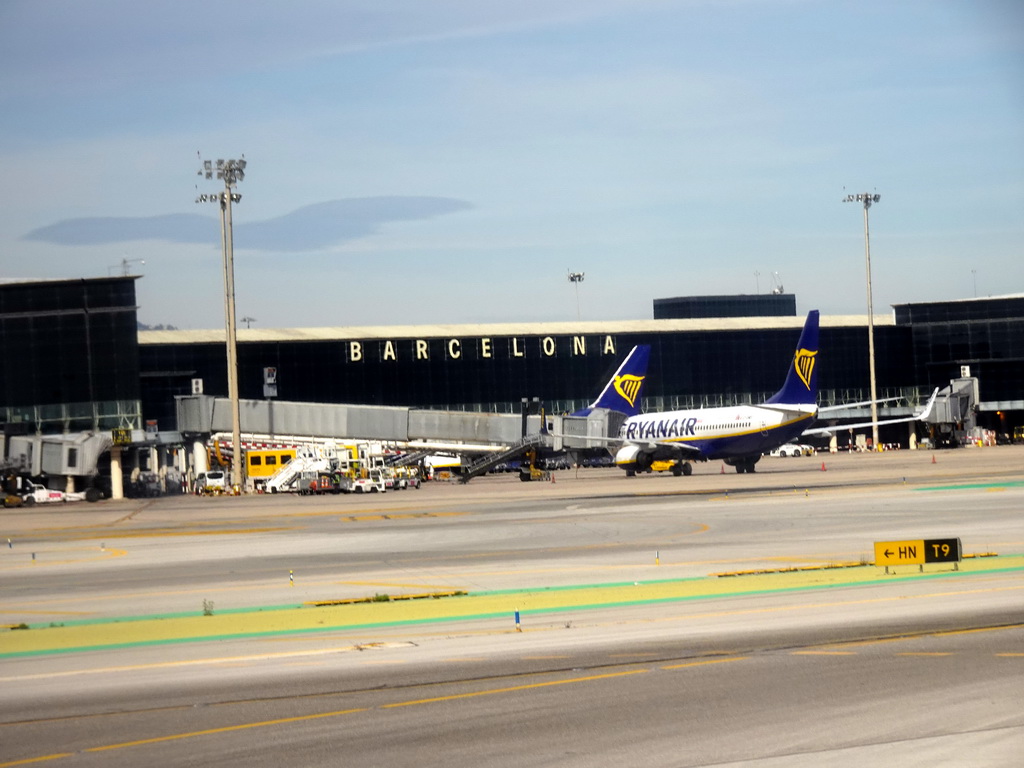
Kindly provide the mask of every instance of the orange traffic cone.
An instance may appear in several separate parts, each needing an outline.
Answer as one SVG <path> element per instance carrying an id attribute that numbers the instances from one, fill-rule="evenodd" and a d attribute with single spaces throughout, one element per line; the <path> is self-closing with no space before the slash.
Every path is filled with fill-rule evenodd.
<path id="1" fill-rule="evenodd" d="M 936 464 L 936 458 L 934 454 L 933 453 L 931 463 L 934 464 Z"/>
<path id="2" fill-rule="evenodd" d="M 825 462 L 822 462 L 821 467 L 821 471 L 827 471 L 826 468 Z"/>
<path id="3" fill-rule="evenodd" d="M 721 467 L 720 474 L 725 474 L 725 467 L 724 462 Z"/>

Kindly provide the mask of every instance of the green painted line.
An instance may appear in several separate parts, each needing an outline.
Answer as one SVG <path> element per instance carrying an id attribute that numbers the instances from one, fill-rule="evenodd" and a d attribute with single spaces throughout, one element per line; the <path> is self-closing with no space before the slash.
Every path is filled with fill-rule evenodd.
<path id="1" fill-rule="evenodd" d="M 935 491 L 964 490 L 970 490 L 1018 487 L 1024 487 L 1024 481 L 1010 481 L 1008 482 L 970 483 L 951 485 L 927 487 L 918 487 L 911 490 L 924 492 Z"/>
<path id="2" fill-rule="evenodd" d="M 513 591 L 455 596 L 449 600 L 374 602 L 325 607 L 279 607 L 273 610 L 243 609 L 206 616 L 185 615 L 125 622 L 117 627 L 115 640 L 110 629 L 118 620 L 73 627 L 58 627 L 0 632 L 0 659 L 211 641 L 255 639 L 288 635 L 305 635 L 458 622 L 507 619 L 512 632 L 511 617 L 516 609 L 526 616 L 709 600 L 727 597 L 745 597 L 824 590 L 841 587 L 890 585 L 894 583 L 1024 571 L 1024 555 L 998 558 L 962 562 L 960 569 L 878 576 L 879 566 L 862 566 L 859 574 L 847 569 L 740 576 L 727 579 L 715 577 L 619 583 L 614 585 Z"/>

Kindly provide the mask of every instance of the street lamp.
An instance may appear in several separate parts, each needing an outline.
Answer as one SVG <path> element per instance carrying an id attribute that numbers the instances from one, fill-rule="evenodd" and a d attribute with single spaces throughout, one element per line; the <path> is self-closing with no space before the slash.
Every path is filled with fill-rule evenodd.
<path id="1" fill-rule="evenodd" d="M 224 181 L 224 191 L 216 194 L 201 194 L 195 201 L 219 203 L 221 215 L 222 245 L 225 294 L 228 387 L 232 414 L 232 485 L 240 490 L 244 483 L 244 465 L 241 454 L 240 423 L 240 408 L 239 404 L 233 254 L 232 204 L 241 201 L 241 195 L 233 190 L 235 185 L 244 179 L 246 162 L 243 155 L 241 160 L 217 160 L 215 166 L 209 159 L 203 162 L 198 174 L 208 179 L 216 178 Z"/>
<path id="2" fill-rule="evenodd" d="M 842 202 L 859 202 L 863 203 L 867 297 L 868 325 L 868 340 L 871 411 L 873 450 L 879 450 L 878 418 L 877 409 L 873 311 L 871 267 L 870 256 L 869 223 L 868 211 L 872 204 L 880 201 L 880 194 L 861 193 L 847 195 Z"/>
<path id="3" fill-rule="evenodd" d="M 578 287 L 579 283 L 584 280 L 584 272 L 573 272 L 568 269 L 568 280 L 573 283 L 575 287 L 577 310 L 577 319 L 580 320 L 580 309 Z"/>
<path id="4" fill-rule="evenodd" d="M 255 322 L 257 319 L 250 316 L 246 316 L 240 319 L 241 322 L 245 322 L 247 329 L 251 328 L 251 322 Z"/>
<path id="5" fill-rule="evenodd" d="M 120 265 L 115 265 L 108 267 L 108 275 L 115 269 L 120 269 L 123 277 L 130 276 L 130 269 L 129 265 L 133 263 L 138 263 L 141 265 L 145 265 L 145 260 L 140 258 L 138 259 L 133 259 L 123 258 Z"/>

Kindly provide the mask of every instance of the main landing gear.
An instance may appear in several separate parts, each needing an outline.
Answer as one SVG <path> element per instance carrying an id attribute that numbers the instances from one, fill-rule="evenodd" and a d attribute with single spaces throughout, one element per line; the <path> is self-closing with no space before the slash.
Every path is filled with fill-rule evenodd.
<path id="1" fill-rule="evenodd" d="M 734 459 L 734 465 L 736 469 L 737 473 L 756 473 L 756 468 L 755 466 L 760 457 L 745 457 L 743 458 Z"/>

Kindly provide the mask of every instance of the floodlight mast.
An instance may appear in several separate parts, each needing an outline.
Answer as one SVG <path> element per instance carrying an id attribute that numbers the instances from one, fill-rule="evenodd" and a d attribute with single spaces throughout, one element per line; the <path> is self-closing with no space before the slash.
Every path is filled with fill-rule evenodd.
<path id="1" fill-rule="evenodd" d="M 581 272 L 572 272 L 571 270 L 567 270 L 568 274 L 568 280 L 574 284 L 575 290 L 577 310 L 577 320 L 581 320 L 580 311 L 579 294 L 578 289 L 579 283 L 583 281 L 585 273 Z"/>
<path id="2" fill-rule="evenodd" d="M 870 253 L 869 220 L 868 211 L 872 204 L 880 201 L 880 195 L 874 193 L 848 194 L 842 202 L 861 202 L 863 206 L 867 297 L 868 325 L 868 351 L 869 355 L 870 405 L 872 429 L 872 449 L 876 451 L 881 449 L 879 443 L 876 382 L 872 286 Z"/>
<path id="3" fill-rule="evenodd" d="M 225 302 L 226 346 L 228 385 L 232 416 L 232 464 L 231 473 L 233 490 L 237 493 L 241 492 L 245 484 L 244 470 L 245 464 L 242 457 L 240 433 L 240 417 L 234 283 L 232 204 L 240 201 L 242 196 L 233 189 L 245 176 L 246 161 L 243 156 L 238 160 L 217 159 L 215 167 L 211 160 L 203 161 L 198 174 L 209 180 L 215 177 L 224 181 L 224 191 L 219 194 L 201 194 L 195 202 L 216 202 L 220 204 Z"/>

